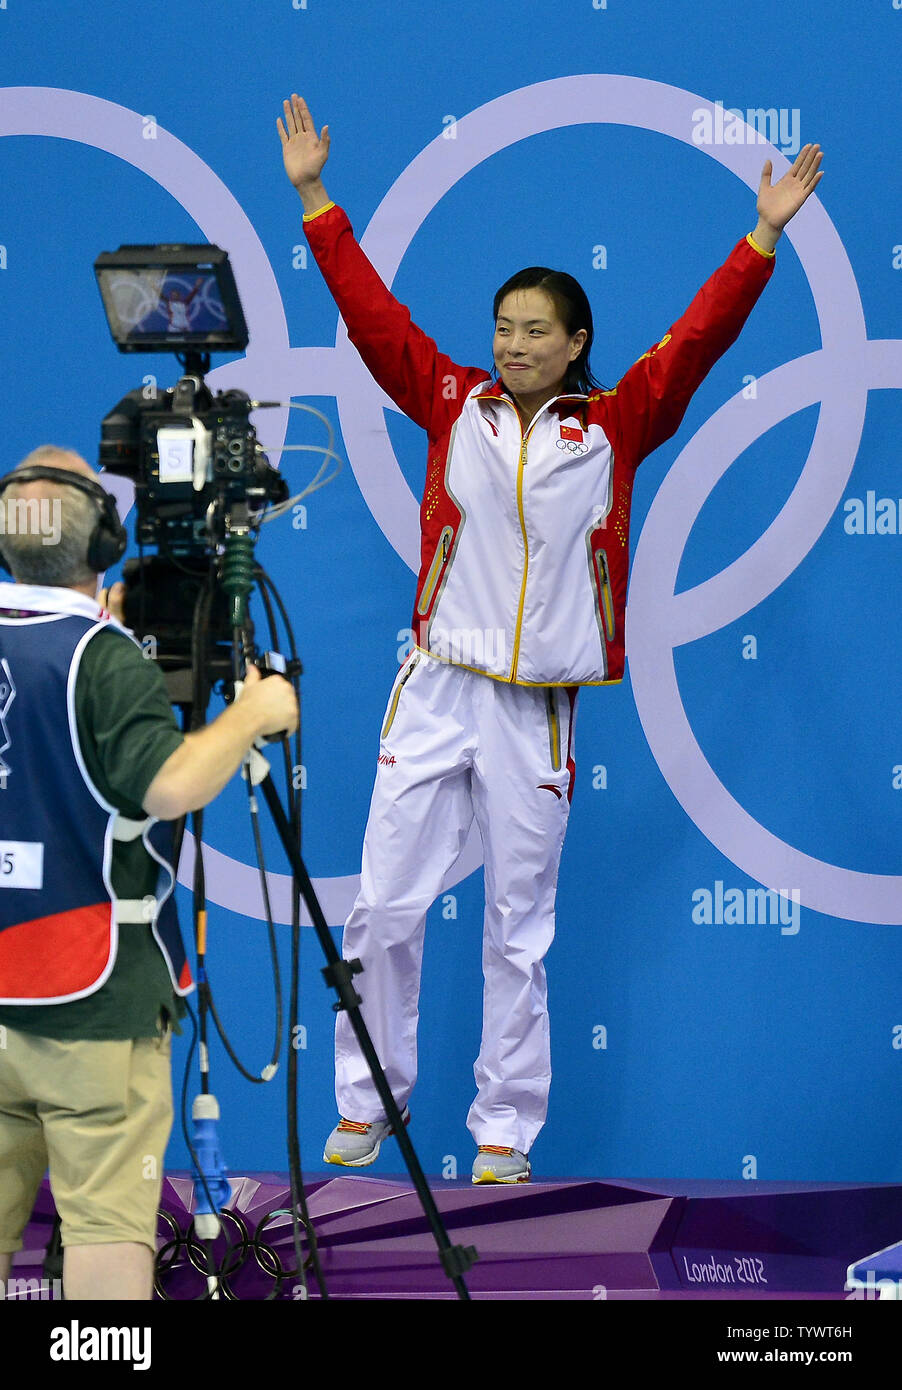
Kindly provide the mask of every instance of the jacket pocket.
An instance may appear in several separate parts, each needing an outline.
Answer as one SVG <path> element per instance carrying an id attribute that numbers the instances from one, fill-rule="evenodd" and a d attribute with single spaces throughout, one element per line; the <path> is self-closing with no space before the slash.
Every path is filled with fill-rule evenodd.
<path id="1" fill-rule="evenodd" d="M 614 639 L 615 631 L 614 605 L 607 558 L 605 549 L 596 549 L 593 554 L 598 608 L 606 638 L 609 642 Z"/>
<path id="2" fill-rule="evenodd" d="M 549 687 L 546 690 L 546 710 L 548 725 L 550 759 L 552 769 L 556 772 L 560 771 L 562 755 L 561 748 L 560 722 L 557 709 L 557 693 L 555 688 Z"/>
<path id="3" fill-rule="evenodd" d="M 421 654 L 417 653 L 411 661 L 406 671 L 399 677 L 392 697 L 389 706 L 381 733 L 382 741 L 386 738 L 393 724 L 397 711 L 402 691 L 406 683 L 419 663 Z"/>
<path id="4" fill-rule="evenodd" d="M 417 603 L 417 613 L 422 617 L 427 613 L 449 555 L 454 533 L 452 526 L 446 525 L 442 530 L 431 564 L 426 576 L 421 594 Z"/>

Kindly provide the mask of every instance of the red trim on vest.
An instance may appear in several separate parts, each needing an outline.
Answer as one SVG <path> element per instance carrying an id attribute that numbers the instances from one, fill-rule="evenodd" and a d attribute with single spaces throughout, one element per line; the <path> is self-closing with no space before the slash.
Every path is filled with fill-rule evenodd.
<path id="1" fill-rule="evenodd" d="M 53 999 L 89 990 L 103 974 L 110 959 L 112 904 L 108 901 L 36 919 L 5 928 L 0 934 L 0 993 L 3 997 L 32 1000 Z"/>
<path id="2" fill-rule="evenodd" d="M 180 989 L 185 990 L 193 983 L 190 965 L 190 962 L 186 959 L 181 972 L 178 983 Z"/>

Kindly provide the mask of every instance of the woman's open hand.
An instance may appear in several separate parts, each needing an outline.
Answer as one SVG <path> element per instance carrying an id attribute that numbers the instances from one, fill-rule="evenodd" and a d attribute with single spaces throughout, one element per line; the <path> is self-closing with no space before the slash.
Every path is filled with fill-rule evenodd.
<path id="1" fill-rule="evenodd" d="M 282 145 L 283 160 L 286 172 L 292 184 L 300 191 L 305 187 L 317 183 L 329 154 L 330 142 L 328 126 L 324 126 L 318 137 L 307 104 L 295 93 L 290 99 L 283 102 L 284 119 L 277 119 L 277 126 Z"/>
<path id="2" fill-rule="evenodd" d="M 808 144 L 803 147 L 790 170 L 775 184 L 770 183 L 773 167 L 770 159 L 765 163 L 759 188 L 757 207 L 759 217 L 777 232 L 781 231 L 815 189 L 824 173 L 820 168 L 823 155 L 819 145 Z"/>

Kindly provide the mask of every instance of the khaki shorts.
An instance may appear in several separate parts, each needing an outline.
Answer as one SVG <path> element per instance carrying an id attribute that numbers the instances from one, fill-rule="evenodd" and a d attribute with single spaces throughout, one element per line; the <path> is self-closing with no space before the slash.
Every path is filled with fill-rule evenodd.
<path id="1" fill-rule="evenodd" d="M 172 1125 L 171 1036 L 168 1027 L 155 1038 L 105 1041 L 59 1041 L 0 1027 L 0 1252 L 18 1252 L 43 1177 L 49 1166 L 50 1186 L 60 1218 L 63 1246 L 137 1241 L 156 1249 L 156 1228 L 165 1153 Z"/>

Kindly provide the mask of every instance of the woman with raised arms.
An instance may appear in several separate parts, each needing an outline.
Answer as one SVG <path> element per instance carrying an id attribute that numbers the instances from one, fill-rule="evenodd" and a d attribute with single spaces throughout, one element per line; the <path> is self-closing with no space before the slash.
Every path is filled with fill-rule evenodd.
<path id="1" fill-rule="evenodd" d="M 743 237 L 663 338 L 628 370 L 613 390 L 601 390 L 590 373 L 593 319 L 583 288 L 567 273 L 532 266 L 513 275 L 494 295 L 493 371 L 455 364 L 411 320 L 409 312 L 386 289 L 354 238 L 348 218 L 329 198 L 320 178 L 331 147 L 328 126 L 319 135 L 304 100 L 293 94 L 277 123 L 286 173 L 303 201 L 305 235 L 355 346 L 378 385 L 428 436 L 426 479 L 421 509 L 421 557 L 412 624 L 416 644 L 394 680 L 385 712 L 375 786 L 364 840 L 360 891 L 344 930 L 343 955 L 363 962 L 362 1012 L 403 1118 L 416 1079 L 418 1002 L 425 918 L 476 819 L 485 852 L 484 1025 L 468 1127 L 476 1145 L 473 1182 L 528 1182 L 530 1149 L 545 1120 L 551 1072 L 544 958 L 553 937 L 556 882 L 573 789 L 573 728 L 579 686 L 616 683 L 623 677 L 630 499 L 637 464 L 677 430 L 693 392 L 738 334 L 773 271 L 776 240 L 821 179 L 819 146 L 805 145 L 789 172 L 772 185 L 770 160 L 763 167 L 754 232 Z M 346 1015 L 339 1011 L 336 1028 L 336 1095 L 341 1119 L 325 1145 L 325 1161 L 354 1167 L 372 1164 L 390 1128 Z"/>

